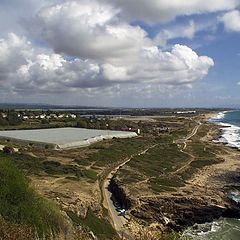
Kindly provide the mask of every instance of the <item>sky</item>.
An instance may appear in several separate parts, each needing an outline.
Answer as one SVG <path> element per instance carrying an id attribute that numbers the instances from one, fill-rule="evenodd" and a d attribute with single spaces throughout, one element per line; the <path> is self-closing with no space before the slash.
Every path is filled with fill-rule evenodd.
<path id="1" fill-rule="evenodd" d="M 140 107 L 240 107 L 240 0 L 98 0 L 0 0 L 0 103 L 41 103 L 86 106 Z"/>

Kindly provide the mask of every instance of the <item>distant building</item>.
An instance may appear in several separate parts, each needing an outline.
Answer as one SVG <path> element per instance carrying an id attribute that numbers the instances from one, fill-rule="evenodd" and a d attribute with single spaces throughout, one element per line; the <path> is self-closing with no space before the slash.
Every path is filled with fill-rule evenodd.
<path id="1" fill-rule="evenodd" d="M 4 118 L 8 117 L 7 116 L 7 114 L 5 113 L 1 113 L 1 117 Z"/>
<path id="2" fill-rule="evenodd" d="M 76 119 L 78 117 L 74 114 L 68 114 L 67 117 L 69 118 Z"/>
<path id="3" fill-rule="evenodd" d="M 138 133 L 136 134 L 140 135 L 141 131 L 140 129 L 132 128 L 123 128 L 120 130 L 124 131 L 128 131 Z"/>
<path id="4" fill-rule="evenodd" d="M 64 118 L 66 116 L 63 114 L 61 114 L 57 117 L 60 118 Z"/>
<path id="5" fill-rule="evenodd" d="M 178 114 L 194 114 L 197 112 L 195 111 L 178 111 L 174 113 Z"/>
<path id="6" fill-rule="evenodd" d="M 38 117 L 41 119 L 45 119 L 46 118 L 46 114 L 42 114 Z"/>

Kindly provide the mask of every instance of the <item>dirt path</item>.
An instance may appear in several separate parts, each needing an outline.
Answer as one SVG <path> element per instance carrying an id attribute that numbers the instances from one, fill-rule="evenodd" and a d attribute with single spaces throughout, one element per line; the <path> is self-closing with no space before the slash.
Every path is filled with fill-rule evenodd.
<path id="1" fill-rule="evenodd" d="M 152 148 L 156 147 L 159 144 L 155 144 L 140 152 L 133 155 L 131 155 L 131 157 L 127 159 L 123 162 L 118 165 L 113 169 L 111 171 L 104 180 L 102 185 L 101 188 L 103 199 L 103 206 L 110 211 L 109 212 L 109 213 L 115 229 L 121 237 L 125 237 L 127 239 L 131 239 L 131 237 L 127 229 L 126 228 L 127 221 L 126 217 L 122 216 L 119 216 L 119 214 L 116 210 L 111 199 L 111 194 L 108 189 L 108 187 L 110 183 L 110 181 L 113 176 L 119 169 L 120 168 L 129 162 L 134 157 L 138 155 L 146 154 L 147 151 Z"/>
<path id="2" fill-rule="evenodd" d="M 119 216 L 119 214 L 116 210 L 111 199 L 111 194 L 108 190 L 108 187 L 110 183 L 110 181 L 114 174 L 123 166 L 128 163 L 131 159 L 137 155 L 139 155 L 146 154 L 148 150 L 157 146 L 159 144 L 155 144 L 140 152 L 133 155 L 129 158 L 124 161 L 116 166 L 109 172 L 103 181 L 101 188 L 103 199 L 103 206 L 110 211 L 109 212 L 109 213 L 115 229 L 121 237 L 125 237 L 127 239 L 131 239 L 130 235 L 127 229 L 126 230 L 126 225 L 128 222 L 125 216 Z M 184 147 L 180 150 L 185 153 L 184 150 L 187 146 L 187 141 L 191 138 L 197 133 L 199 128 L 201 124 L 202 123 L 198 122 L 198 125 L 194 127 L 194 128 L 190 134 L 188 135 L 183 139 L 182 140 L 184 144 Z M 191 154 L 187 154 L 191 156 L 191 161 L 190 161 L 185 165 L 176 171 L 176 173 L 179 171 L 183 170 L 189 164 L 193 161 L 194 156 L 191 155 Z"/>
<path id="3" fill-rule="evenodd" d="M 180 151 L 185 154 L 187 154 L 190 158 L 190 160 L 180 168 L 176 170 L 177 171 L 171 173 L 171 175 L 177 174 L 178 173 L 186 169 L 195 159 L 194 155 L 192 155 L 192 154 L 185 151 L 184 150 L 186 149 L 187 145 L 187 141 L 191 138 L 197 133 L 200 126 L 201 126 L 201 122 L 198 122 L 198 125 L 194 127 L 194 128 L 190 134 L 183 139 L 184 143 L 183 141 L 184 146 L 183 147 Z"/>
<path id="4" fill-rule="evenodd" d="M 187 136 L 186 136 L 184 140 L 185 140 L 185 142 L 194 136 L 197 132 L 199 128 L 202 124 L 201 122 L 197 122 L 198 125 L 194 127 L 194 128 L 191 133 Z"/>

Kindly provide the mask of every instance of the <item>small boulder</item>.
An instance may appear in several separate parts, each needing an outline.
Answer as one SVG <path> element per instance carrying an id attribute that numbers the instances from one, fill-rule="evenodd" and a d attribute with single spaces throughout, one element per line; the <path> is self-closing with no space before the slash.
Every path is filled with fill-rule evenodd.
<path id="1" fill-rule="evenodd" d="M 7 154 L 13 154 L 15 152 L 13 147 L 9 146 L 5 146 L 3 149 L 3 152 Z"/>

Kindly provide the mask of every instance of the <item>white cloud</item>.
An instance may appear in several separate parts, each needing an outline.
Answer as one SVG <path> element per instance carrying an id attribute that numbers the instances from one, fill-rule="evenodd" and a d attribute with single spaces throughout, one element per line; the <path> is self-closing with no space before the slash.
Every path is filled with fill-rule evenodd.
<path id="1" fill-rule="evenodd" d="M 240 82 L 239 82 L 236 84 L 240 86 Z"/>
<path id="2" fill-rule="evenodd" d="M 32 48 L 31 44 L 25 38 L 21 38 L 11 33 L 7 39 L 2 39 L 0 46 L 1 57 L 0 66 L 2 79 L 1 87 L 9 88 L 11 91 L 20 92 L 28 91 L 37 92 L 53 92 L 70 91 L 78 89 L 85 89 L 105 87 L 126 83 L 141 84 L 163 84 L 175 86 L 176 85 L 188 85 L 200 79 L 206 75 L 210 67 L 214 64 L 211 58 L 204 56 L 199 56 L 192 50 L 185 46 L 179 45 L 175 45 L 170 53 L 161 51 L 156 47 L 145 47 L 140 53 L 139 60 L 134 62 L 130 65 L 126 64 L 120 60 L 111 62 L 100 63 L 94 60 L 83 59 L 77 58 L 73 60 L 66 60 L 61 54 L 39 54 Z"/>
<path id="3" fill-rule="evenodd" d="M 232 10 L 240 4 L 239 0 L 180 0 L 137 0 L 139 1 L 133 0 L 115 0 L 114 2 L 125 11 L 130 18 L 132 18 L 145 21 L 149 23 L 154 23 L 170 21 L 174 19 L 178 16 L 189 16 L 195 14 L 209 13 L 214 12 L 228 10 Z"/>
<path id="4" fill-rule="evenodd" d="M 226 30 L 229 31 L 234 31 L 239 32 L 240 30 L 240 11 L 236 10 L 228 12 L 227 13 L 223 15 L 220 19 L 220 21 L 222 21 Z"/>
<path id="5" fill-rule="evenodd" d="M 212 59 L 205 57 L 200 57 L 190 49 L 186 47 L 177 45 L 172 52 L 164 52 L 158 48 L 154 41 L 147 37 L 147 33 L 143 29 L 138 26 L 132 26 L 121 19 L 119 10 L 106 3 L 103 4 L 93 0 L 89 1 L 84 0 L 80 2 L 74 1 L 67 2 L 42 9 L 35 20 L 37 32 L 35 33 L 46 41 L 56 52 L 76 57 L 85 60 L 90 59 L 98 63 L 102 73 L 101 77 L 108 81 L 125 82 L 146 82 L 172 84 L 179 84 L 183 82 L 192 82 L 203 77 L 213 65 Z M 190 22 L 188 27 L 182 31 L 186 37 L 193 37 L 195 27 L 194 22 Z M 194 62 L 189 61 L 193 54 L 195 58 Z M 177 49 L 181 50 L 181 54 L 176 55 Z M 188 52 L 191 52 L 191 57 Z M 179 75 L 181 72 L 183 76 Z"/>
<path id="6" fill-rule="evenodd" d="M 197 28 L 195 23 L 192 19 L 188 24 L 184 25 L 177 25 L 170 28 L 161 30 L 156 36 L 154 39 L 154 41 L 157 45 L 162 46 L 166 45 L 168 40 L 178 38 L 184 38 L 193 39 L 197 30 Z"/>
<path id="7" fill-rule="evenodd" d="M 188 87 L 208 74 L 209 69 L 214 65 L 213 60 L 206 56 L 200 56 L 189 47 L 177 44 L 169 51 L 164 51 L 156 45 L 154 41 L 148 37 L 146 32 L 138 26 L 132 26 L 122 19 L 120 10 L 107 3 L 100 3 L 95 0 L 83 0 L 81 1 L 67 1 L 41 9 L 34 20 L 33 27 L 34 36 L 48 44 L 50 49 L 41 53 L 25 38 L 12 33 L 6 38 L 0 39 L 0 88 L 21 94 L 28 93 L 50 93 L 85 91 L 85 93 L 94 94 L 107 88 L 111 91 L 115 91 L 117 86 L 125 84 L 138 86 L 142 89 L 150 89 L 145 86 L 156 85 L 162 85 L 174 87 L 180 85 Z M 194 22 L 190 22 L 188 27 L 183 31 L 184 35 L 190 38 L 194 36 L 195 28 Z"/>
<path id="8" fill-rule="evenodd" d="M 40 37 L 46 40 L 51 47 L 53 47 L 56 52 L 63 53 L 73 56 L 103 60 L 107 58 L 113 58 L 134 55 L 143 44 L 148 45 L 147 33 L 139 27 L 134 27 L 123 21 L 120 21 L 118 17 L 119 10 L 114 8 L 110 5 L 91 0 L 84 0 L 80 2 L 74 1 L 66 2 L 46 8 L 43 8 L 39 13 L 35 20 L 34 31 L 36 31 L 37 37 Z"/>
<path id="9" fill-rule="evenodd" d="M 27 38 L 20 38 L 16 35 L 12 33 L 10 33 L 6 39 L 0 39 L 0 82 L 7 81 L 8 77 L 12 75 L 18 67 L 19 66 L 23 64 L 27 64 L 27 59 L 31 58 L 32 54 L 32 49 L 31 44 L 25 39 Z"/>

